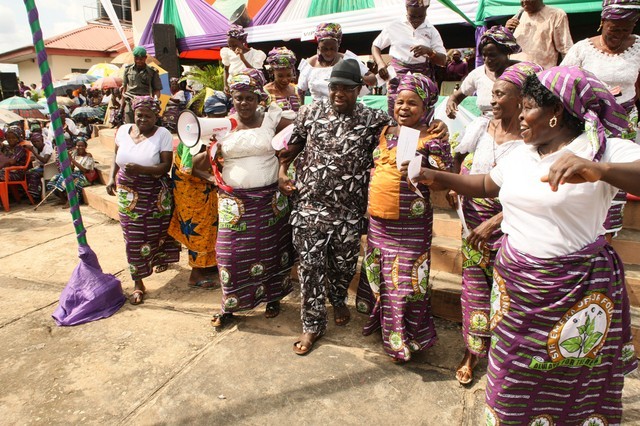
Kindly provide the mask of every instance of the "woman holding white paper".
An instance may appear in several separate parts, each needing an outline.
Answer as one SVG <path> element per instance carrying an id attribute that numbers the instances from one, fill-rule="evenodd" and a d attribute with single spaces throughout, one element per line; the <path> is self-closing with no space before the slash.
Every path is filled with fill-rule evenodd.
<path id="1" fill-rule="evenodd" d="M 493 279 L 493 266 L 503 233 L 500 228 L 502 220 L 502 206 L 497 198 L 487 198 L 459 197 L 455 191 L 449 191 L 448 198 L 454 208 L 461 199 L 461 206 L 457 206 L 464 216 L 462 220 L 468 227 L 470 233 L 462 237 L 462 291 L 461 298 L 463 322 L 463 336 L 466 347 L 465 354 L 456 372 L 456 378 L 463 385 L 473 382 L 473 370 L 479 359 L 486 357 L 489 345 L 490 332 L 489 328 L 490 298 Z M 527 62 L 521 62 L 506 69 L 493 85 L 491 102 L 493 119 L 481 115 L 469 125 L 466 132 L 459 145 L 455 149 L 454 171 L 463 174 L 486 174 L 496 165 L 506 159 L 511 151 L 522 143 L 519 115 L 522 108 L 521 88 L 526 76 L 542 70 L 540 66 Z"/>
<path id="2" fill-rule="evenodd" d="M 437 84 L 422 74 L 404 75 L 400 83 L 394 111 L 398 126 L 388 127 L 381 133 L 379 145 L 374 152 L 375 165 L 371 176 L 368 211 L 370 216 L 366 251 L 363 266 L 368 282 L 362 280 L 358 290 L 357 307 L 360 312 L 370 314 L 369 320 L 362 331 L 367 336 L 381 327 L 384 349 L 397 362 L 409 361 L 412 352 L 428 349 L 437 339 L 431 311 L 429 296 L 430 249 L 432 236 L 432 209 L 429 199 L 429 188 L 420 184 L 415 193 L 403 178 L 398 168 L 396 159 L 415 156 L 416 152 L 423 156 L 423 165 L 442 170 L 450 170 L 452 163 L 449 143 L 445 139 L 438 139 L 439 134 L 429 129 L 438 95 Z"/>

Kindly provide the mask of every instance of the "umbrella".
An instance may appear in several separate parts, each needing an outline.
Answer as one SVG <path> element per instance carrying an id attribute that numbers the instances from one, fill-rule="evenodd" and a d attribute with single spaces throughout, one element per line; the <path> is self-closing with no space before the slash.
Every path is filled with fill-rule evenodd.
<path id="1" fill-rule="evenodd" d="M 14 96 L 0 102 L 0 108 L 7 110 L 19 115 L 23 118 L 44 118 L 44 116 L 40 110 L 40 105 L 30 99 Z"/>
<path id="2" fill-rule="evenodd" d="M 120 64 L 118 65 L 127 64 L 134 64 L 134 57 L 132 52 L 124 52 L 115 57 L 111 62 L 113 64 Z M 159 61 L 154 57 L 148 54 L 146 61 L 147 65 L 152 63 L 160 65 L 160 61 Z"/>
<path id="3" fill-rule="evenodd" d="M 85 85 L 81 83 L 74 83 L 67 80 L 61 80 L 53 83 L 53 87 L 55 95 L 60 96 L 65 96 L 68 89 L 73 91 Z"/>
<path id="4" fill-rule="evenodd" d="M 61 78 L 64 80 L 68 80 L 73 79 L 79 76 L 84 75 L 82 73 L 74 72 L 67 74 L 63 77 Z"/>
<path id="5" fill-rule="evenodd" d="M 103 119 L 104 113 L 101 108 L 82 106 L 84 107 L 79 107 L 73 110 L 71 114 L 71 118 L 98 118 Z"/>
<path id="6" fill-rule="evenodd" d="M 24 120 L 23 119 L 23 117 L 9 110 L 4 109 L 0 109 L 0 124 L 9 124 L 15 122 Z"/>
<path id="7" fill-rule="evenodd" d="M 72 78 L 66 78 L 62 80 L 65 81 L 70 84 L 74 84 L 85 85 L 92 83 L 98 79 L 98 77 L 96 77 L 84 74 L 79 74 L 75 75 L 70 77 Z"/>
<path id="8" fill-rule="evenodd" d="M 61 169 L 70 206 L 70 210 L 78 244 L 80 262 L 72 274 L 70 280 L 60 296 L 60 304 L 52 316 L 58 325 L 75 325 L 111 316 L 124 304 L 126 299 L 123 293 L 120 281 L 114 276 L 103 272 L 95 254 L 88 245 L 86 233 L 78 203 L 77 191 L 71 174 L 72 170 L 68 152 L 62 132 L 62 127 L 55 100 L 50 67 L 47 60 L 38 13 L 34 0 L 24 0 L 39 68 L 41 73 L 44 90 L 48 100 L 49 109 L 52 115 L 52 123 Z"/>
<path id="9" fill-rule="evenodd" d="M 72 107 L 77 106 L 77 103 L 72 99 L 65 96 L 57 96 L 56 99 L 58 106 Z"/>
<path id="10" fill-rule="evenodd" d="M 100 63 L 92 66 L 86 73 L 87 75 L 99 78 L 108 77 L 117 72 L 119 68 L 117 65 L 108 63 Z"/>
<path id="11" fill-rule="evenodd" d="M 92 83 L 92 88 L 99 89 L 104 89 L 121 87 L 123 82 L 122 78 L 118 77 L 103 77 Z"/>

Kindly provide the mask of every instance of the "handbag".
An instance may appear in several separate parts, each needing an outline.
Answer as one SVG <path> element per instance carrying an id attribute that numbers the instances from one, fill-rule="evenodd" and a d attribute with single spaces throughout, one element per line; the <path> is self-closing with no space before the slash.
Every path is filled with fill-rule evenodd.
<path id="1" fill-rule="evenodd" d="M 85 178 L 91 183 L 92 183 L 98 180 L 99 179 L 99 175 L 96 169 L 92 169 L 87 172 L 84 173 Z"/>

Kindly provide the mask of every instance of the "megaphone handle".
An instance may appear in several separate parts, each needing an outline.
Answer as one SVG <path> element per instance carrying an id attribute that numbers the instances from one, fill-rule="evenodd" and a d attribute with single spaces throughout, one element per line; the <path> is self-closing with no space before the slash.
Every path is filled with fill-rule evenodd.
<path id="1" fill-rule="evenodd" d="M 208 148 L 208 155 L 212 170 L 213 175 L 216 181 L 218 187 L 222 189 L 227 192 L 233 192 L 233 188 L 225 184 L 221 174 L 219 170 L 218 165 L 214 158 L 211 154 L 211 149 L 218 144 L 211 144 Z"/>

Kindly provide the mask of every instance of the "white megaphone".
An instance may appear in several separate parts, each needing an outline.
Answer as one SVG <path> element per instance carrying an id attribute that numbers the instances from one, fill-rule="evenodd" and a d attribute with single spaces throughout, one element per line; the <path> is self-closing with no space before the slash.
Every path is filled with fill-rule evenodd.
<path id="1" fill-rule="evenodd" d="M 186 147 L 190 148 L 192 155 L 197 154 L 200 150 L 202 145 L 208 146 L 212 135 L 219 139 L 225 136 L 237 127 L 237 121 L 232 118 L 207 118 L 199 117 L 193 112 L 189 110 L 185 110 L 180 115 L 177 122 L 177 132 L 180 140 Z"/>

